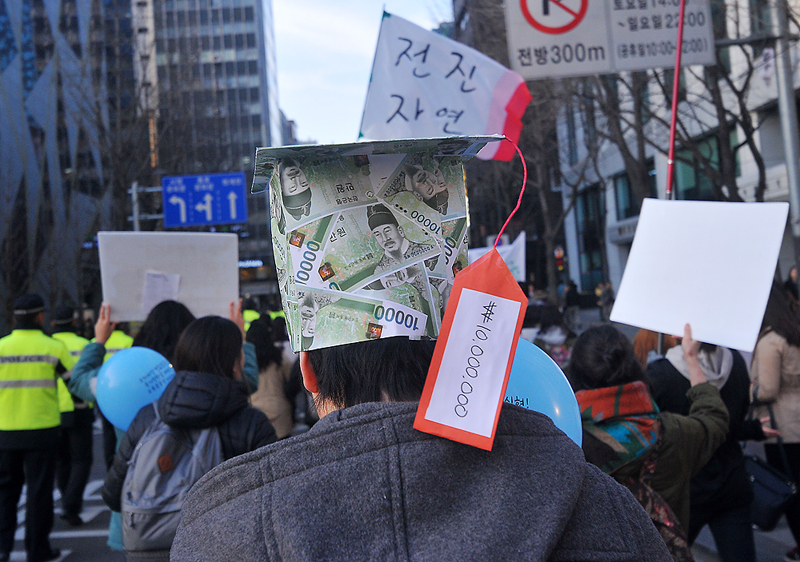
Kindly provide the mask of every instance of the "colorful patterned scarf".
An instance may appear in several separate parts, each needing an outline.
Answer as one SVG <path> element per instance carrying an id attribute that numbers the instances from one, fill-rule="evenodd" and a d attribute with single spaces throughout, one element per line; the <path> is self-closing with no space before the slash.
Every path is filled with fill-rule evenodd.
<path id="1" fill-rule="evenodd" d="M 623 385 L 580 391 L 575 394 L 580 408 L 584 435 L 583 448 L 587 460 L 608 474 L 631 462 L 644 457 L 653 450 L 657 442 L 660 430 L 660 420 L 659 411 L 643 382 L 639 381 Z"/>

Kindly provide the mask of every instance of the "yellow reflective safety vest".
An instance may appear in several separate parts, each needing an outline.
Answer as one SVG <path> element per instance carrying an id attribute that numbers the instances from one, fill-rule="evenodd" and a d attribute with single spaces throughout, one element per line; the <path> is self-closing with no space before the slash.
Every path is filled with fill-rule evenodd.
<path id="1" fill-rule="evenodd" d="M 133 343 L 133 338 L 121 331 L 115 329 L 105 344 L 106 352 L 104 358 L 104 362 L 108 360 L 112 355 L 118 351 L 131 347 Z"/>
<path id="2" fill-rule="evenodd" d="M 63 342 L 72 356 L 77 363 L 77 361 L 83 349 L 89 342 L 89 340 L 69 331 L 57 332 L 52 335 L 53 338 Z"/>
<path id="3" fill-rule="evenodd" d="M 277 311 L 271 311 L 270 310 L 269 315 L 272 320 L 274 320 L 279 317 L 281 317 L 285 318 L 285 314 L 283 310 L 279 310 Z"/>
<path id="4" fill-rule="evenodd" d="M 67 413 L 75 411 L 75 406 L 71 395 L 64 381 L 61 377 L 57 377 L 56 381 L 57 383 L 57 393 L 59 405 L 59 413 Z"/>
<path id="5" fill-rule="evenodd" d="M 249 328 L 251 323 L 259 318 L 261 314 L 254 310 L 244 310 L 242 314 L 245 322 L 245 333 Z"/>
<path id="6" fill-rule="evenodd" d="M 0 339 L 0 431 L 12 431 L 46 429 L 60 426 L 60 414 L 57 384 L 59 374 L 73 367 L 74 361 L 63 343 L 44 334 L 41 330 L 34 329 L 12 330 L 10 335 Z"/>
<path id="7" fill-rule="evenodd" d="M 53 333 L 52 336 L 53 338 L 63 342 L 66 346 L 76 364 L 83 349 L 89 342 L 89 340 L 69 331 Z M 61 413 L 72 411 L 77 408 L 92 408 L 93 404 L 84 402 L 71 396 L 67 389 L 67 393 L 70 397 L 72 408 L 65 410 L 63 402 L 61 405 Z M 61 386 L 59 383 L 59 401 L 62 402 L 61 390 Z M 64 379 L 69 379 L 69 376 L 65 376 Z M 78 400 L 77 404 L 73 400 Z"/>

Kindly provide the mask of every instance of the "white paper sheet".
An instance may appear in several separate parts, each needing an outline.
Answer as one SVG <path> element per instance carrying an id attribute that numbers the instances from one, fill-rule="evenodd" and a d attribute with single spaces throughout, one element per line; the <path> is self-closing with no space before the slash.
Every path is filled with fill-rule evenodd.
<path id="1" fill-rule="evenodd" d="M 462 292 L 455 315 L 425 419 L 486 437 L 492 436 L 498 403 L 501 395 L 520 307 L 518 302 L 464 288 Z M 487 302 L 491 303 L 491 312 L 487 313 Z"/>
<path id="2" fill-rule="evenodd" d="M 175 232 L 99 232 L 98 239 L 103 301 L 111 305 L 111 321 L 143 321 L 146 317 L 145 299 L 157 298 L 155 294 L 147 295 L 146 284 L 147 272 L 156 272 L 177 277 L 179 281 L 178 301 L 186 305 L 195 316 L 216 315 L 228 317 L 230 302 L 238 300 L 238 238 L 235 234 Z M 169 290 L 166 277 L 158 290 Z"/>
<path id="3" fill-rule="evenodd" d="M 624 274 L 610 318 L 614 321 L 669 334 L 682 335 L 685 323 L 690 322 L 695 340 L 748 351 L 755 346 L 776 266 L 789 208 L 788 203 L 738 203 L 646 200 L 643 204 L 635 236 Z"/>
<path id="4" fill-rule="evenodd" d="M 143 291 L 141 311 L 146 316 L 156 305 L 165 300 L 178 300 L 179 293 L 180 275 L 156 271 L 146 271 Z"/>

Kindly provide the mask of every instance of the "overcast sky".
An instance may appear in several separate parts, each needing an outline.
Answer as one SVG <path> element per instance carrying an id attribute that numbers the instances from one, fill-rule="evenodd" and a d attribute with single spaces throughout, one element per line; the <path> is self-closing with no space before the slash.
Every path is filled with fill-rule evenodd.
<path id="1" fill-rule="evenodd" d="M 428 29 L 436 28 L 441 21 L 452 21 L 452 0 L 273 0 L 278 73 L 279 105 L 288 118 L 295 121 L 300 141 L 313 140 L 323 144 L 356 142 L 383 10 Z"/>

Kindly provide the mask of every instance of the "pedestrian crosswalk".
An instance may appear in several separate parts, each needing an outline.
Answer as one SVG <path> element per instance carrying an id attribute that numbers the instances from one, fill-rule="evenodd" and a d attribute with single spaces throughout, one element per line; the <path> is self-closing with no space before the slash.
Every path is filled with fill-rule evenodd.
<path id="1" fill-rule="evenodd" d="M 106 524 L 100 528 L 89 528 L 92 522 L 109 509 L 103 502 L 99 492 L 104 480 L 92 480 L 87 485 L 84 492 L 84 507 L 80 515 L 84 522 L 84 526 L 79 528 L 71 528 L 64 530 L 55 530 L 50 535 L 51 541 L 63 539 L 103 538 L 108 536 L 109 532 Z M 15 533 L 15 550 L 11 553 L 10 562 L 21 562 L 26 560 L 26 555 L 23 544 L 24 536 L 26 489 L 23 488 L 17 512 L 17 529 Z M 58 505 L 60 498 L 60 492 L 55 488 L 54 493 L 55 508 L 54 513 L 57 520 L 62 511 Z M 61 548 L 61 555 L 55 562 L 61 562 L 71 555 L 74 550 Z"/>

